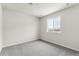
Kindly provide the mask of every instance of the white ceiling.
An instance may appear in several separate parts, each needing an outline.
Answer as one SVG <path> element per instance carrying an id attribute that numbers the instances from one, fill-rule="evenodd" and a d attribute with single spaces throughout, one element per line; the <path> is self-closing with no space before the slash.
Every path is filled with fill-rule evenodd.
<path id="1" fill-rule="evenodd" d="M 17 4 L 13 3 L 9 3 L 5 4 L 2 4 L 3 8 L 7 8 L 11 9 L 22 12 L 27 13 L 27 14 L 39 17 L 45 16 L 51 13 L 55 12 L 64 8 L 68 6 L 67 5 L 66 3 L 34 3 L 31 5 L 27 3 L 15 3 Z M 69 4 L 72 5 L 74 4 Z"/>

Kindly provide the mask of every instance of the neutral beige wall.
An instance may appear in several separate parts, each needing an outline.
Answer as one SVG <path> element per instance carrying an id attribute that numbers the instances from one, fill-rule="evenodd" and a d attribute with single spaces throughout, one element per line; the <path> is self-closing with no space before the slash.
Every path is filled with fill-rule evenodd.
<path id="1" fill-rule="evenodd" d="M 0 3 L 0 52 L 2 48 L 2 7 Z"/>
<path id="2" fill-rule="evenodd" d="M 3 8 L 3 45 L 4 47 L 13 45 L 22 43 L 34 40 L 37 40 L 38 38 L 38 26 L 39 28 L 38 24 L 39 24 L 38 18 L 28 15 L 24 13 L 20 12 L 5 8 Z"/>
<path id="3" fill-rule="evenodd" d="M 54 14 L 52 14 L 41 19 L 41 39 L 46 40 L 52 43 L 58 44 L 69 48 L 74 49 L 79 51 L 79 5 L 75 5 L 77 6 L 74 6 L 70 8 L 64 10 L 56 13 Z M 52 17 L 53 16 L 60 16 L 61 18 L 61 33 L 56 33 L 54 32 L 55 33 L 52 32 L 48 33 L 50 32 L 46 32 L 46 20 Z"/>

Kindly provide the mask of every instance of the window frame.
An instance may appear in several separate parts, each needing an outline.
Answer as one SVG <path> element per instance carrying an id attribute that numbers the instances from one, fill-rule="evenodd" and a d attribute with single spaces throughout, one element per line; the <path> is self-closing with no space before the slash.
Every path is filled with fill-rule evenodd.
<path id="1" fill-rule="evenodd" d="M 61 32 L 61 17 L 60 16 L 53 16 L 52 18 L 47 19 L 47 32 L 57 32 L 57 33 L 60 33 Z M 53 25 L 52 25 L 52 29 L 49 28 L 50 25 L 48 24 L 49 20 L 52 21 Z M 55 22 L 55 17 L 59 17 L 56 19 L 58 23 L 54 25 Z M 59 26 L 59 28 L 56 27 L 56 26 Z M 59 25 L 56 25 L 59 24 Z M 58 19 L 58 20 L 57 19 Z M 57 28 L 57 29 L 56 28 Z"/>

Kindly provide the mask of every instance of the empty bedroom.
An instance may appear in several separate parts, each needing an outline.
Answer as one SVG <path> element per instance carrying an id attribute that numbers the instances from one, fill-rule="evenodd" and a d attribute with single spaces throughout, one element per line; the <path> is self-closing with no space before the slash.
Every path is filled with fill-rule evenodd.
<path id="1" fill-rule="evenodd" d="M 79 4 L 77 3 L 0 3 L 0 56 L 79 56 Z"/>

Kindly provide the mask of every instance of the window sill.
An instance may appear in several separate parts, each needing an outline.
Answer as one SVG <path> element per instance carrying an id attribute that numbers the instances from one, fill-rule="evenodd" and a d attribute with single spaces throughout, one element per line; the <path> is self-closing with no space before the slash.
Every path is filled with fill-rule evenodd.
<path id="1" fill-rule="evenodd" d="M 49 33 L 61 33 L 61 31 L 46 31 Z"/>

